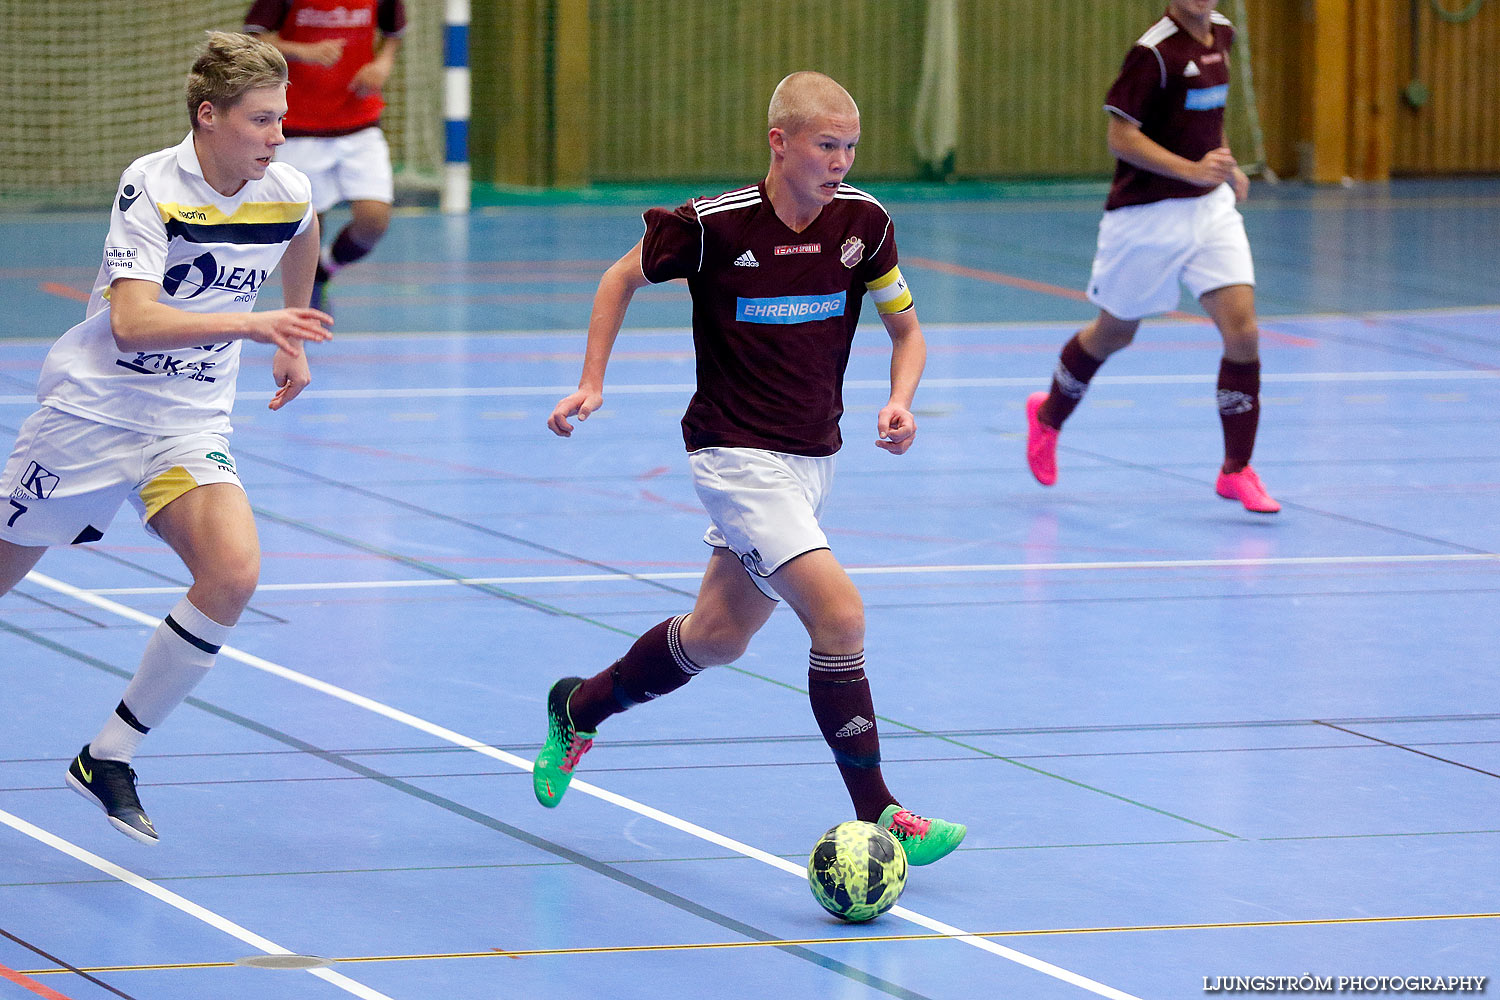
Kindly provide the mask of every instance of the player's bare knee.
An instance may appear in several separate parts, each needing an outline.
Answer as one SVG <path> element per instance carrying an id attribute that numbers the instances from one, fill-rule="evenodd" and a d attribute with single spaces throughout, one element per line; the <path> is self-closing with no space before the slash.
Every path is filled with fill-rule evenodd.
<path id="1" fill-rule="evenodd" d="M 862 602 L 856 600 L 824 611 L 809 629 L 816 649 L 828 653 L 857 651 L 863 648 L 865 632 L 865 620 Z"/>
<path id="2" fill-rule="evenodd" d="M 1224 353 L 1226 358 L 1233 362 L 1244 363 L 1252 362 L 1258 359 L 1259 336 L 1258 325 L 1252 320 L 1238 325 L 1226 324 L 1226 328 L 1221 330 L 1225 348 Z"/>
<path id="3" fill-rule="evenodd" d="M 388 230 L 391 218 L 390 206 L 379 205 L 372 208 L 356 207 L 350 222 L 350 234 L 361 246 L 370 247 L 380 240 Z"/>
<path id="4" fill-rule="evenodd" d="M 195 579 L 195 586 L 199 585 L 209 595 L 204 599 L 213 604 L 214 608 L 202 607 L 203 612 L 223 624 L 230 624 L 224 617 L 236 617 L 249 603 L 257 588 L 260 569 L 259 551 L 246 550 L 236 553 L 221 554 L 214 563 Z"/>
<path id="5" fill-rule="evenodd" d="M 753 634 L 740 627 L 730 619 L 695 610 L 684 622 L 680 634 L 684 649 L 690 659 L 701 666 L 717 666 L 731 663 L 739 659 L 745 652 Z"/>
<path id="6" fill-rule="evenodd" d="M 362 246 L 371 247 L 384 236 L 389 226 L 389 217 L 355 220 L 352 226 L 351 236 Z"/>
<path id="7" fill-rule="evenodd" d="M 1088 354 L 1097 360 L 1102 361 L 1114 353 L 1129 346 L 1133 341 L 1139 326 L 1138 322 L 1121 320 L 1112 316 L 1102 315 L 1078 333 L 1079 343 Z"/>

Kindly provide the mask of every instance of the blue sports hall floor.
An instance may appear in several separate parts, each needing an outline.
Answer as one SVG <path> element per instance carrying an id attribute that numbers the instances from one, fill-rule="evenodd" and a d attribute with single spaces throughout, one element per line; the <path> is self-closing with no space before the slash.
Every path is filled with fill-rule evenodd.
<path id="1" fill-rule="evenodd" d="M 149 1000 L 607 998 L 1190 998 L 1278 976 L 1348 994 L 1500 972 L 1500 181 L 1444 181 L 1346 189 L 1258 186 L 1244 210 L 1257 262 L 1265 381 L 1256 467 L 1285 509 L 1257 517 L 1212 492 L 1222 444 L 1213 400 L 1220 341 L 1194 305 L 1144 326 L 1136 345 L 1109 362 L 1061 438 L 1059 484 L 1040 488 L 1024 466 L 1024 396 L 1046 385 L 1061 344 L 1092 312 L 1081 299 L 1101 206 L 1096 187 L 886 198 L 930 348 L 915 448 L 899 459 L 873 447 L 890 346 L 869 306 L 850 367 L 838 485 L 826 527 L 867 602 L 869 659 L 890 785 L 915 810 L 968 823 L 968 840 L 949 860 L 912 872 L 899 908 L 868 925 L 840 925 L 814 903 L 802 872 L 810 846 L 849 806 L 805 699 L 807 638 L 790 611 L 778 611 L 741 661 L 609 723 L 557 811 L 536 805 L 526 770 L 545 733 L 543 697 L 556 676 L 600 670 L 656 621 L 689 608 L 707 555 L 677 423 L 693 382 L 688 296 L 680 284 L 640 292 L 610 366 L 606 408 L 566 442 L 544 429 L 552 404 L 575 384 L 597 275 L 638 237 L 640 205 L 606 201 L 490 207 L 460 219 L 408 209 L 372 257 L 336 280 L 337 339 L 314 350 L 315 386 L 283 412 L 269 413 L 268 350 L 247 346 L 232 444 L 262 532 L 263 584 L 215 669 L 136 759 L 143 798 L 164 839 L 152 849 L 123 838 L 61 781 L 68 761 L 117 701 L 152 626 L 186 588 L 185 569 L 124 510 L 100 543 L 51 552 L 0 607 L 0 999 Z M 81 316 L 107 226 L 100 212 L 0 217 L 0 444 L 9 449 L 49 342 Z"/>

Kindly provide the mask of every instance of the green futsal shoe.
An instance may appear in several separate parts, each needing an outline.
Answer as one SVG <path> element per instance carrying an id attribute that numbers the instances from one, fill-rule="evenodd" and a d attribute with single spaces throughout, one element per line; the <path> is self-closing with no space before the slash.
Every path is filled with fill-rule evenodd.
<path id="1" fill-rule="evenodd" d="M 957 848 L 967 834 L 966 826 L 935 818 L 930 819 L 919 816 L 893 803 L 882 812 L 878 825 L 890 831 L 903 846 L 909 865 L 922 866 L 939 860 Z"/>
<path id="2" fill-rule="evenodd" d="M 596 732 L 578 732 L 572 722 L 568 707 L 569 696 L 583 683 L 579 677 L 566 677 L 555 683 L 550 690 L 547 701 L 548 719 L 548 736 L 545 744 L 535 760 L 533 768 L 533 787 L 536 798 L 544 807 L 553 808 L 558 804 L 569 786 L 579 759 L 589 750 Z"/>

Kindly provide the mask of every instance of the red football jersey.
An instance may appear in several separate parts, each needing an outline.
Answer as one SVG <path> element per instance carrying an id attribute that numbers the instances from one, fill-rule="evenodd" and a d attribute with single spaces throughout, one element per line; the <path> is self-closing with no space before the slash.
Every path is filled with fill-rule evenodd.
<path id="1" fill-rule="evenodd" d="M 1139 125 L 1144 135 L 1174 153 L 1195 162 L 1224 142 L 1224 114 L 1229 88 L 1229 52 L 1234 33 L 1231 23 L 1216 11 L 1211 16 L 1213 42 L 1206 47 L 1167 14 L 1138 40 L 1126 57 L 1121 72 L 1108 92 L 1105 109 Z M 1199 197 L 1210 190 L 1118 161 L 1106 209 L 1176 198 Z"/>
<path id="2" fill-rule="evenodd" d="M 374 58 L 376 33 L 396 38 L 405 30 L 406 18 L 402 0 L 256 0 L 246 17 L 245 30 L 250 33 L 275 32 L 287 41 L 306 42 L 341 39 L 345 42 L 339 62 L 327 67 L 289 59 L 288 114 L 283 125 L 286 136 L 333 136 L 347 134 L 378 124 L 385 103 L 379 93 L 359 97 L 349 86 L 357 71 Z"/>
<path id="3" fill-rule="evenodd" d="M 871 196 L 845 183 L 806 230 L 793 232 L 778 217 L 761 183 L 710 198 L 697 198 L 672 211 L 651 208 L 646 214 L 641 269 L 652 283 L 685 277 L 691 290 L 698 387 L 681 422 L 688 451 L 709 447 L 751 447 L 809 456 L 828 456 L 839 450 L 843 379 L 866 286 L 889 274 L 898 265 L 893 225 L 884 208 Z"/>

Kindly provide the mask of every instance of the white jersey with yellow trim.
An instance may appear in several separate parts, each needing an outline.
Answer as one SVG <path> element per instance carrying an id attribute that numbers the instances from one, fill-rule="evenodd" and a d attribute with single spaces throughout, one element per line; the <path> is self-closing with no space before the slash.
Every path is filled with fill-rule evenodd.
<path id="1" fill-rule="evenodd" d="M 307 178 L 290 165 L 273 162 L 262 179 L 248 182 L 232 197 L 224 197 L 206 183 L 190 134 L 182 143 L 138 159 L 125 170 L 112 208 L 109 234 L 84 321 L 68 330 L 49 350 L 39 381 L 38 402 L 101 423 L 156 435 L 211 431 L 228 434 L 242 343 L 238 340 L 162 351 L 120 352 L 112 336 L 108 300 L 110 282 L 124 277 L 160 283 L 162 303 L 192 313 L 251 312 L 262 287 L 292 238 L 304 231 L 314 217 Z"/>

